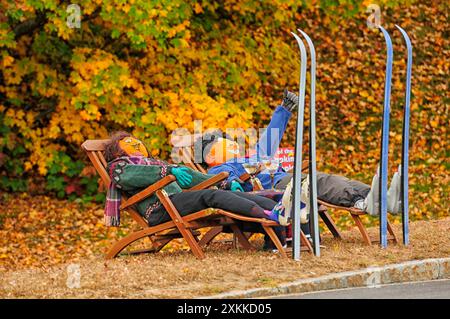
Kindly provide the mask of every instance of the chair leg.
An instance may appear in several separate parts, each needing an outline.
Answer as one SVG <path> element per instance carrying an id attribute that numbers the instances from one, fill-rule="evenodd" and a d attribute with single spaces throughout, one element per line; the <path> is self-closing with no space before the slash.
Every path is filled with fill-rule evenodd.
<path id="1" fill-rule="evenodd" d="M 128 253 L 128 254 L 132 255 L 144 253 L 157 253 L 173 239 L 171 237 L 170 239 L 166 239 L 158 241 L 153 242 L 153 246 L 151 248 L 145 249 L 141 249 L 132 251 Z"/>
<path id="2" fill-rule="evenodd" d="M 387 229 L 389 233 L 392 237 L 388 239 L 392 240 L 396 245 L 398 243 L 397 238 L 390 223 L 389 222 L 388 220 L 387 223 Z"/>
<path id="3" fill-rule="evenodd" d="M 133 233 L 123 238 L 114 244 L 108 252 L 106 256 L 106 259 L 111 259 L 117 256 L 121 251 L 134 242 L 138 240 L 149 236 L 149 234 L 142 231 L 138 231 L 138 232 Z"/>
<path id="4" fill-rule="evenodd" d="M 370 246 L 372 243 L 372 242 L 367 231 L 358 215 L 350 214 L 359 230 L 362 236 L 365 243 Z"/>
<path id="5" fill-rule="evenodd" d="M 218 227 L 213 227 L 203 236 L 199 242 L 200 247 L 204 247 L 210 244 L 213 239 L 223 231 L 223 227 L 221 226 L 216 226 Z"/>
<path id="6" fill-rule="evenodd" d="M 237 240 L 241 245 L 244 249 L 249 250 L 255 250 L 255 249 L 250 243 L 247 238 L 239 228 L 237 225 L 233 224 L 234 225 L 230 225 L 230 226 L 233 231 L 234 235 Z"/>
<path id="7" fill-rule="evenodd" d="M 326 210 L 319 210 L 319 215 L 322 219 L 327 227 L 331 232 L 333 234 L 334 238 L 341 240 L 342 238 L 342 236 L 333 220 Z"/>
<path id="8" fill-rule="evenodd" d="M 287 258 L 287 255 L 280 241 L 272 227 L 263 225 L 263 227 L 265 231 L 269 236 L 281 255 L 282 257 Z"/>
<path id="9" fill-rule="evenodd" d="M 178 212 L 176 208 L 170 200 L 166 192 L 165 191 L 157 190 L 156 194 L 158 198 L 161 202 L 175 224 L 179 231 L 190 247 L 192 252 L 197 258 L 201 259 L 205 258 L 205 254 L 200 247 L 196 239 L 190 230 L 186 228 L 185 222 Z"/>
<path id="10" fill-rule="evenodd" d="M 313 248 L 310 241 L 308 239 L 305 234 L 301 231 L 300 235 L 301 243 L 301 247 L 306 247 L 306 250 L 312 253 L 313 253 Z"/>

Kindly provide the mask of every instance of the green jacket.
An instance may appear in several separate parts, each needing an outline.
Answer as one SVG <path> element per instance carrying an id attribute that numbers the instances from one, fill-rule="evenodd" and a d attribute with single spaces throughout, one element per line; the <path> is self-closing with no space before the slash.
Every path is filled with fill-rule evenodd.
<path id="1" fill-rule="evenodd" d="M 131 164 L 124 160 L 118 159 L 108 164 L 108 169 L 111 179 L 121 191 L 130 197 L 138 193 L 144 189 L 160 180 L 164 177 L 171 174 L 171 170 L 174 166 L 161 161 L 162 165 L 149 165 Z M 181 187 L 176 180 L 163 188 L 169 196 L 180 192 L 184 189 L 188 189 L 214 176 L 211 174 L 204 174 L 188 168 L 189 172 L 192 177 L 192 182 L 185 187 Z M 155 193 L 135 205 L 137 210 L 146 220 L 153 210 L 161 205 Z M 228 188 L 226 181 L 217 185 L 221 188 Z M 112 166 L 113 162 L 116 165 Z"/>

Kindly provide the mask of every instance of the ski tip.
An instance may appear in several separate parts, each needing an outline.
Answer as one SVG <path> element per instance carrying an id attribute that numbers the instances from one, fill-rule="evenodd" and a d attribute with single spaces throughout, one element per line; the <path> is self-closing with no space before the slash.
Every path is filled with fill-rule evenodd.
<path id="1" fill-rule="evenodd" d="M 388 34 L 387 30 L 382 26 L 380 24 L 378 27 L 383 33 L 387 33 Z"/>
<path id="2" fill-rule="evenodd" d="M 407 33 L 403 28 L 398 25 L 395 25 L 395 26 L 402 34 L 407 41 L 409 40 L 409 37 Z"/>
<path id="3" fill-rule="evenodd" d="M 410 38 L 406 31 L 398 25 L 395 25 L 396 27 L 401 33 L 406 43 L 408 50 L 408 54 L 411 55 L 412 55 L 412 46 Z"/>
<path id="4" fill-rule="evenodd" d="M 389 32 L 384 28 L 380 25 L 378 27 L 381 31 L 382 32 L 386 42 L 388 49 L 388 54 L 391 55 L 392 55 L 392 41 Z"/>
<path id="5" fill-rule="evenodd" d="M 297 29 L 297 31 L 301 33 L 305 38 L 309 38 L 309 37 L 305 32 L 300 29 Z"/>
<path id="6" fill-rule="evenodd" d="M 395 24 L 395 27 L 405 36 L 406 35 L 406 31 L 401 27 L 399 25 Z"/>

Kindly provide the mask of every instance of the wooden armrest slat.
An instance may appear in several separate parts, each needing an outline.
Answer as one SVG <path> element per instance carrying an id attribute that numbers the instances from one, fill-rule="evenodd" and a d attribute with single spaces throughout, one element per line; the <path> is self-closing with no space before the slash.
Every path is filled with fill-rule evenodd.
<path id="1" fill-rule="evenodd" d="M 142 191 L 135 195 L 134 195 L 127 200 L 121 205 L 120 209 L 122 210 L 137 203 L 150 196 L 158 190 L 162 188 L 176 180 L 176 178 L 172 175 L 168 175 L 163 178 L 157 182 L 149 186 Z"/>
<path id="2" fill-rule="evenodd" d="M 226 172 L 222 172 L 207 180 L 202 182 L 191 188 L 185 191 L 190 191 L 206 189 L 226 179 L 227 179 L 229 174 Z"/>

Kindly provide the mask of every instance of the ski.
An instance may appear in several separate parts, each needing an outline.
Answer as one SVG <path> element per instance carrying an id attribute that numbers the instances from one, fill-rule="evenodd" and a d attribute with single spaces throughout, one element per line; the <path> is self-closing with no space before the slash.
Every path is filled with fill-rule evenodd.
<path id="1" fill-rule="evenodd" d="M 314 253 L 316 256 L 320 256 L 320 242 L 319 223 L 318 214 L 317 191 L 317 182 L 316 159 L 316 130 L 315 103 L 316 69 L 316 56 L 314 44 L 311 39 L 306 33 L 299 29 L 297 29 L 303 36 L 308 44 L 311 62 L 310 69 L 310 115 L 309 138 L 309 191 L 310 211 L 309 209 L 310 222 L 312 225 L 311 229 L 313 242 Z"/>
<path id="2" fill-rule="evenodd" d="M 401 174 L 401 201 L 402 219 L 403 241 L 404 246 L 409 244 L 409 219 L 408 196 L 408 186 L 409 142 L 409 131 L 410 109 L 411 83 L 412 65 L 412 45 L 408 34 L 400 26 L 396 25 L 397 29 L 401 32 L 406 44 L 407 50 L 407 64 L 406 81 L 405 102 L 403 112 L 402 145 Z"/>
<path id="3" fill-rule="evenodd" d="M 295 261 L 300 259 L 301 238 L 300 215 L 301 204 L 300 200 L 301 196 L 301 179 L 302 157 L 303 126 L 304 122 L 304 113 L 305 95 L 306 77 L 307 55 L 305 46 L 299 36 L 292 32 L 291 33 L 295 38 L 298 44 L 300 51 L 300 74 L 299 97 L 299 102 L 297 114 L 296 132 L 295 151 L 294 172 L 293 195 L 293 202 L 291 214 L 292 218 L 292 256 Z"/>
<path id="4" fill-rule="evenodd" d="M 392 42 L 389 34 L 381 25 L 379 28 L 383 34 L 386 44 L 387 57 L 386 62 L 385 78 L 384 101 L 382 124 L 380 164 L 380 189 L 379 208 L 380 230 L 380 244 L 382 248 L 387 248 L 387 201 L 388 179 L 388 158 L 389 136 L 390 103 L 392 73 L 393 51 Z"/>

